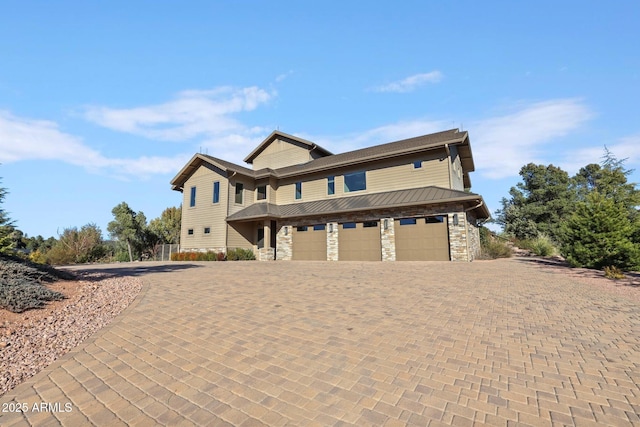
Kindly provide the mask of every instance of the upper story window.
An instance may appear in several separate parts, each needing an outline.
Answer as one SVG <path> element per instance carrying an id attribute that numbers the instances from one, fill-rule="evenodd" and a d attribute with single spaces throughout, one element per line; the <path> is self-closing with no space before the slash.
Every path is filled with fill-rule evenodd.
<path id="1" fill-rule="evenodd" d="M 257 187 L 257 200 L 265 200 L 267 194 L 266 185 L 262 185 Z"/>
<path id="2" fill-rule="evenodd" d="M 416 169 L 422 168 L 422 161 L 420 160 L 416 161 L 414 161 L 413 164 L 413 168 Z"/>
<path id="3" fill-rule="evenodd" d="M 243 183 L 236 182 L 235 187 L 235 203 L 239 204 L 243 204 Z"/>
<path id="4" fill-rule="evenodd" d="M 330 195 L 334 195 L 335 193 L 335 177 L 333 176 L 329 176 L 327 179 L 327 194 Z"/>
<path id="5" fill-rule="evenodd" d="M 302 182 L 296 182 L 295 185 L 295 199 L 298 200 L 302 198 Z"/>
<path id="6" fill-rule="evenodd" d="M 190 190 L 190 201 L 189 206 L 191 207 L 195 207 L 196 203 L 196 188 L 194 185 Z"/>
<path id="7" fill-rule="evenodd" d="M 363 171 L 353 173 L 344 175 L 344 189 L 345 193 L 348 192 L 366 190 L 366 173 L 367 172 Z"/>
<path id="8" fill-rule="evenodd" d="M 213 203 L 219 203 L 220 191 L 220 183 L 219 181 L 215 181 L 213 184 Z"/>

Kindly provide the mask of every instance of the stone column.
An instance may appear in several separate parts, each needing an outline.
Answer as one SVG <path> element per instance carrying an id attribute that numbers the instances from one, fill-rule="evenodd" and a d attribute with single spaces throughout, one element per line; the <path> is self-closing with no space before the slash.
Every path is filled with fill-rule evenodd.
<path id="1" fill-rule="evenodd" d="M 467 231 L 466 216 L 465 212 L 462 211 L 458 212 L 453 212 L 448 214 L 448 222 L 449 238 L 451 261 L 470 261 L 467 242 Z"/>
<path id="2" fill-rule="evenodd" d="M 381 243 L 382 253 L 382 261 L 395 261 L 396 259 L 395 241 L 394 224 L 394 218 L 382 218 L 380 221 Z"/>
<path id="3" fill-rule="evenodd" d="M 289 225 L 283 225 L 278 231 L 276 237 L 276 260 L 292 260 L 292 237 L 293 227 Z"/>
<path id="4" fill-rule="evenodd" d="M 339 257 L 338 236 L 338 231 L 339 227 L 337 222 L 331 222 L 326 224 L 327 236 L 327 260 L 332 261 L 338 261 Z"/>

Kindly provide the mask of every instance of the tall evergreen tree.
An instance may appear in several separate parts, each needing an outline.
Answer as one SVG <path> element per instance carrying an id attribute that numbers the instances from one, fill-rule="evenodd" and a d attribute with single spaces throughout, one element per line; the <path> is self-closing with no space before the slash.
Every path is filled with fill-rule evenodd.
<path id="1" fill-rule="evenodd" d="M 7 189 L 0 186 L 0 253 L 9 253 L 13 251 L 13 241 L 12 234 L 14 230 L 13 223 L 6 212 L 2 207 L 5 197 L 8 193 Z"/>

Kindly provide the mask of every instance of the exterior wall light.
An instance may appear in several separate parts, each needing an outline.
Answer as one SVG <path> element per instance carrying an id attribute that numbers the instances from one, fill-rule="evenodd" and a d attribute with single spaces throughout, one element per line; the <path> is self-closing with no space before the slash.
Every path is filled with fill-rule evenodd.
<path id="1" fill-rule="evenodd" d="M 459 224 L 459 218 L 457 213 L 453 215 L 453 224 L 454 226 L 458 226 Z"/>
<path id="2" fill-rule="evenodd" d="M 329 233 L 332 233 L 333 231 L 333 223 L 329 223 L 329 225 L 328 229 Z"/>
<path id="3" fill-rule="evenodd" d="M 284 235 L 287 236 L 288 234 L 288 228 L 286 225 L 284 228 Z"/>
<path id="4" fill-rule="evenodd" d="M 388 228 L 389 224 L 388 219 L 385 218 L 383 222 L 383 226 L 384 230 L 388 230 Z"/>

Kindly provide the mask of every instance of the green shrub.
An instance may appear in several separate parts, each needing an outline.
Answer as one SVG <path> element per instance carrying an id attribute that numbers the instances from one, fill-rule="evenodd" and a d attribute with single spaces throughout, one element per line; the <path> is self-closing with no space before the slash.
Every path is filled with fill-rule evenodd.
<path id="1" fill-rule="evenodd" d="M 504 242 L 500 240 L 496 239 L 491 239 L 486 243 L 481 246 L 481 250 L 482 258 L 489 259 L 503 258 L 507 258 L 512 256 L 512 249 Z"/>
<path id="2" fill-rule="evenodd" d="M 256 260 L 255 256 L 252 250 L 248 249 L 238 248 L 233 249 L 229 249 L 227 252 L 226 259 L 231 261 L 244 260 Z"/>
<path id="3" fill-rule="evenodd" d="M 226 259 L 224 253 L 220 252 L 210 251 L 205 252 L 182 252 L 172 253 L 170 259 L 173 261 L 223 261 Z"/>
<path id="4" fill-rule="evenodd" d="M 549 237 L 543 234 L 532 241 L 531 244 L 530 250 L 534 253 L 539 256 L 552 256 L 556 254 L 557 250 L 555 246 Z"/>

